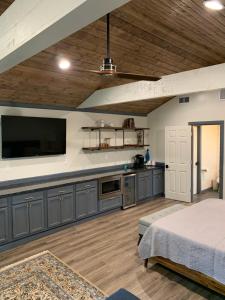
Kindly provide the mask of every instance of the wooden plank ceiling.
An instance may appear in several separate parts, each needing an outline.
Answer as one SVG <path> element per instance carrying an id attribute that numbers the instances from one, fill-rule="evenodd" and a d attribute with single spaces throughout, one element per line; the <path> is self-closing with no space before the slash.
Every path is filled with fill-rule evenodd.
<path id="1" fill-rule="evenodd" d="M 224 40 L 225 32 L 224 11 L 218 12 L 210 12 L 203 7 L 202 0 L 134 0 L 113 12 L 111 19 L 112 28 L 111 33 L 111 54 L 120 71 L 135 72 L 160 76 L 212 65 L 225 62 L 225 44 Z M 124 79 L 115 80 L 110 78 L 103 79 L 95 75 L 77 72 L 75 67 L 97 69 L 105 55 L 105 20 L 102 18 L 80 31 L 6 72 L 0 75 L 0 101 L 7 101 L 51 105 L 61 105 L 75 108 L 97 89 L 132 82 Z M 148 113 L 170 99 L 157 99 L 113 106 L 106 106 L 99 108 L 110 111 L 120 111 L 138 113 Z M 60 71 L 57 66 L 58 57 L 66 57 L 72 61 L 72 68 L 68 71 Z M 2 0 L 0 4 L 0 14 L 14 1 L 10 0 Z"/>

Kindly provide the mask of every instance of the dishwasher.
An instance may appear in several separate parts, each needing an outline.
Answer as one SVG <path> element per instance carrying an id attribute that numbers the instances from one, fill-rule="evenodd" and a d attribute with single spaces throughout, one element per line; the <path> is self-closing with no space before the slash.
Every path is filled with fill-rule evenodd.
<path id="1" fill-rule="evenodd" d="M 130 174 L 124 174 L 123 177 L 123 209 L 126 209 L 132 207 L 136 205 L 136 174 L 132 174 L 134 173 Z"/>

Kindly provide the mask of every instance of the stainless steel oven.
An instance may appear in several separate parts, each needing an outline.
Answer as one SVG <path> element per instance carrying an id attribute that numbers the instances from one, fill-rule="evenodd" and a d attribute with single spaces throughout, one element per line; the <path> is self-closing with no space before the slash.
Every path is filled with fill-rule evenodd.
<path id="1" fill-rule="evenodd" d="M 101 200 L 116 196 L 118 196 L 122 194 L 122 177 L 121 175 L 118 175 L 114 176 L 106 177 L 99 179 L 99 199 Z"/>

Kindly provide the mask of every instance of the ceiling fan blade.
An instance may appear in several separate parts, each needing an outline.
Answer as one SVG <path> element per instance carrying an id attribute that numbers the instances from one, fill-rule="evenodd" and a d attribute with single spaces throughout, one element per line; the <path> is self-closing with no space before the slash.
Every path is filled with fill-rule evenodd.
<path id="1" fill-rule="evenodd" d="M 74 71 L 81 72 L 91 73 L 100 74 L 101 76 L 101 71 L 99 70 L 83 69 L 81 68 L 74 68 Z"/>
<path id="2" fill-rule="evenodd" d="M 158 81 L 162 78 L 148 75 L 145 75 L 130 73 L 117 72 L 110 70 L 102 70 L 104 71 L 96 70 L 84 69 L 76 68 L 75 71 L 79 72 L 83 72 L 95 74 L 103 76 L 111 76 L 115 78 L 132 79 L 130 80 L 143 81 L 141 80 L 148 81 Z"/>
<path id="3" fill-rule="evenodd" d="M 142 80 L 149 81 L 158 81 L 162 78 L 159 77 L 147 75 L 145 75 L 130 73 L 116 72 L 111 75 L 114 77 L 128 79 L 140 81 Z"/>

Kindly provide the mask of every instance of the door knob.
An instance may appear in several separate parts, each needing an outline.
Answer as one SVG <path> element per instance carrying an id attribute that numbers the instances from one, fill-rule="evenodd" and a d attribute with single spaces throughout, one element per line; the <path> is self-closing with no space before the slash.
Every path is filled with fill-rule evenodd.
<path id="1" fill-rule="evenodd" d="M 166 167 L 167 170 L 169 167 L 169 165 L 164 166 Z"/>

